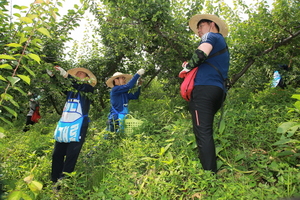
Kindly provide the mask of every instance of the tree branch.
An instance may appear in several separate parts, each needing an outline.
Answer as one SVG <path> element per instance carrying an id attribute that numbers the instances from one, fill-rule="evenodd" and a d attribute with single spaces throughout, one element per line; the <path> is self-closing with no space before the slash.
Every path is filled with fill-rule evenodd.
<path id="1" fill-rule="evenodd" d="M 281 42 L 277 43 L 276 43 L 271 47 L 263 51 L 257 55 L 259 57 L 267 54 L 277 49 L 282 46 L 286 45 L 288 43 L 293 39 L 300 35 L 300 30 L 290 36 L 286 38 L 284 38 Z M 231 81 L 232 85 L 234 85 L 234 84 L 242 75 L 246 73 L 246 72 L 255 61 L 255 59 L 254 58 L 250 58 L 247 63 L 245 67 L 238 73 L 232 76 Z"/>

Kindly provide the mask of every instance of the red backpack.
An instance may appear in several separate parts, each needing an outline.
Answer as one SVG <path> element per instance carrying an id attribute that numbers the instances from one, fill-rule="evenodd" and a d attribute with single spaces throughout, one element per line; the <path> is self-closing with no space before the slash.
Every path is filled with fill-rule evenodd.
<path id="1" fill-rule="evenodd" d="M 31 122 L 32 121 L 36 123 L 38 122 L 41 117 L 39 111 L 39 106 L 36 106 L 36 107 L 33 114 L 31 118 Z"/>
<path id="2" fill-rule="evenodd" d="M 190 71 L 186 73 L 180 75 L 180 78 L 184 78 L 184 80 L 181 84 L 180 89 L 180 93 L 183 98 L 187 101 L 190 101 L 191 97 L 191 94 L 194 87 L 194 80 L 198 70 L 198 67 L 194 68 Z"/>
<path id="3" fill-rule="evenodd" d="M 194 87 L 194 80 L 198 70 L 198 67 L 196 67 L 191 70 L 191 71 L 184 73 L 180 73 L 179 76 L 180 78 L 184 78 L 184 80 L 181 85 L 180 90 L 181 95 L 186 101 L 190 101 L 191 97 L 191 94 Z M 204 61 L 208 64 L 217 70 L 217 71 L 220 75 L 224 81 L 223 83 L 224 85 L 224 91 L 227 87 L 227 91 L 230 87 L 230 85 L 227 86 L 227 79 L 224 79 L 219 69 L 210 63 L 206 61 Z M 207 57 L 207 59 L 208 59 L 226 52 L 228 49 L 227 44 L 226 47 L 223 49 Z"/>

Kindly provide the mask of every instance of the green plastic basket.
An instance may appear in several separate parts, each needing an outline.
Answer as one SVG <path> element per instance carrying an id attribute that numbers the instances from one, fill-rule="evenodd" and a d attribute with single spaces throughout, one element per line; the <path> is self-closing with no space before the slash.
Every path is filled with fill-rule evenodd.
<path id="1" fill-rule="evenodd" d="M 125 133 L 130 134 L 132 133 L 134 128 L 139 127 L 141 124 L 142 126 L 143 121 L 141 120 L 135 119 L 132 115 L 128 114 L 127 113 L 125 120 Z"/>

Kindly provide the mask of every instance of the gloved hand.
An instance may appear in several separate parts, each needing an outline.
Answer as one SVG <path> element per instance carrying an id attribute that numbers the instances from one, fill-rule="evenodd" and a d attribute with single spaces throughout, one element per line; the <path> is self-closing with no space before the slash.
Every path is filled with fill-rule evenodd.
<path id="1" fill-rule="evenodd" d="M 141 75 L 140 76 L 144 74 L 145 72 L 145 70 L 143 69 L 139 69 L 137 72 L 137 74 Z"/>
<path id="2" fill-rule="evenodd" d="M 182 64 L 182 67 L 185 68 L 186 68 L 186 67 L 188 64 L 187 60 L 186 62 L 185 60 Z"/>
<path id="3" fill-rule="evenodd" d="M 184 68 L 179 74 L 180 79 L 181 78 L 185 78 L 187 74 L 190 70 L 186 68 Z"/>
<path id="4" fill-rule="evenodd" d="M 52 77 L 54 75 L 53 72 L 47 69 L 46 70 L 48 75 Z"/>
<path id="5" fill-rule="evenodd" d="M 60 75 L 64 77 L 65 78 L 66 78 L 68 74 L 64 69 L 59 66 L 54 66 L 54 68 L 58 71 L 60 71 Z"/>

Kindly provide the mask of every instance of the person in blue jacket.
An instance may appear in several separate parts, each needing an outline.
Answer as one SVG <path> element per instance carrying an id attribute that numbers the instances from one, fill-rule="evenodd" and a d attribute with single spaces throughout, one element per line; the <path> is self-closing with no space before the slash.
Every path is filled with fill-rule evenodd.
<path id="1" fill-rule="evenodd" d="M 83 119 L 80 131 L 80 138 L 79 142 L 61 142 L 55 141 L 55 144 L 52 157 L 51 182 L 56 183 L 59 179 L 64 178 L 65 172 L 69 173 L 73 172 L 80 152 L 85 139 L 88 128 L 89 120 L 88 114 L 90 107 L 91 101 L 86 94 L 94 92 L 94 87 L 97 82 L 95 75 L 89 70 L 85 68 L 74 68 L 66 71 L 62 68 L 58 66 L 54 66 L 55 70 L 59 71 L 61 76 L 69 79 L 72 83 L 73 90 L 63 92 L 67 95 L 66 102 L 69 98 L 73 98 L 79 94 L 80 102 L 82 113 Z M 47 72 L 52 78 L 54 74 L 51 71 L 47 70 Z"/>
<path id="2" fill-rule="evenodd" d="M 225 39 L 228 33 L 228 29 L 227 24 L 216 15 L 206 14 L 197 14 L 190 18 L 189 25 L 195 34 L 201 38 L 201 42 L 189 61 L 182 64 L 183 70 L 179 73 L 183 73 L 189 71 L 194 68 L 199 67 L 194 82 L 194 88 L 191 95 L 191 99 L 189 103 L 190 114 L 192 115 L 193 129 L 198 149 L 200 161 L 204 170 L 208 170 L 217 173 L 217 167 L 216 160 L 217 160 L 213 135 L 213 123 L 216 112 L 220 109 L 225 98 L 226 88 L 223 81 L 228 77 L 229 64 L 230 58 Z"/>
<path id="3" fill-rule="evenodd" d="M 287 86 L 282 75 L 283 73 L 284 75 L 284 71 L 288 71 L 289 69 L 288 65 L 279 65 L 278 69 L 275 70 L 273 74 L 273 79 L 271 85 L 271 87 L 279 87 L 283 89 L 285 89 Z"/>
<path id="4" fill-rule="evenodd" d="M 110 101 L 111 105 L 110 112 L 108 116 L 107 126 L 107 130 L 113 132 L 117 132 L 124 129 L 124 127 L 122 123 L 120 123 L 125 117 L 129 112 L 128 108 L 128 104 L 129 100 L 134 99 L 138 99 L 140 94 L 140 87 L 142 83 L 141 81 L 137 82 L 139 87 L 135 93 L 128 93 L 130 89 L 132 89 L 135 85 L 140 77 L 145 73 L 144 69 L 141 69 L 133 76 L 129 74 L 124 74 L 120 72 L 118 72 L 114 73 L 112 77 L 107 80 L 106 83 L 108 87 L 112 88 L 110 92 Z"/>

